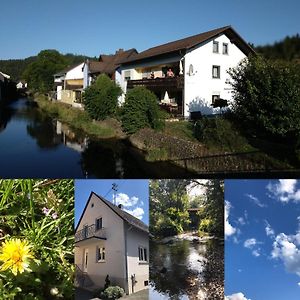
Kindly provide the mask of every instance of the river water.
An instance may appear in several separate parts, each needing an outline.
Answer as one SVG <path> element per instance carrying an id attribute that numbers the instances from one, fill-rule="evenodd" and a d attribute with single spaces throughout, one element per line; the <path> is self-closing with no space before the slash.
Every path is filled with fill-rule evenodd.
<path id="1" fill-rule="evenodd" d="M 170 299 L 174 300 L 207 299 L 224 299 L 224 279 L 223 275 L 224 267 L 224 248 L 223 243 L 218 240 L 211 239 L 203 241 L 181 240 L 173 241 L 172 243 L 162 244 L 151 243 L 150 260 L 150 300 L 165 300 Z"/>
<path id="2" fill-rule="evenodd" d="M 5 107 L 0 107 L 0 178 L 7 178 L 129 178 L 179 178 L 194 177 L 192 173 L 168 163 L 155 162 L 155 163 L 146 162 L 142 152 L 128 145 L 124 140 L 99 140 L 91 138 L 77 131 L 72 130 L 67 126 L 54 119 L 50 118 L 36 107 L 36 103 L 24 98 L 16 101 Z"/>

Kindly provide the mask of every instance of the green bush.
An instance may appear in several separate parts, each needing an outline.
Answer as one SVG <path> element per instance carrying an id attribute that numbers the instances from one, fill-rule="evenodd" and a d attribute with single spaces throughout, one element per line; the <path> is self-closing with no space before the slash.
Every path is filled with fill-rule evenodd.
<path id="1" fill-rule="evenodd" d="M 123 296 L 124 295 L 124 291 L 121 287 L 117 286 L 111 286 L 107 288 L 106 288 L 103 293 L 103 297 L 106 299 L 117 299 Z"/>
<path id="2" fill-rule="evenodd" d="M 232 78 L 231 84 L 233 88 L 234 103 L 232 107 L 235 117 L 246 130 L 253 135 L 260 136 L 266 138 L 272 137 L 281 139 L 286 137 L 290 140 L 296 140 L 300 130 L 300 69 L 299 64 L 277 61 L 266 60 L 258 56 L 250 58 L 240 63 L 238 67 L 229 71 Z"/>
<path id="3" fill-rule="evenodd" d="M 121 95 L 122 91 L 120 87 L 106 75 L 102 74 L 97 78 L 96 82 L 89 87 L 85 89 L 84 96 L 84 102 L 85 108 L 91 117 L 96 120 L 102 120 L 108 117 L 116 115 L 118 104 L 118 97 Z"/>
<path id="4" fill-rule="evenodd" d="M 130 90 L 129 90 L 126 96 L 125 103 L 123 108 L 122 121 L 123 127 L 126 132 L 130 134 L 134 133 L 142 128 L 149 127 L 155 129 L 162 128 L 163 124 L 160 116 L 160 112 L 156 97 L 154 93 L 144 87 L 136 87 Z"/>

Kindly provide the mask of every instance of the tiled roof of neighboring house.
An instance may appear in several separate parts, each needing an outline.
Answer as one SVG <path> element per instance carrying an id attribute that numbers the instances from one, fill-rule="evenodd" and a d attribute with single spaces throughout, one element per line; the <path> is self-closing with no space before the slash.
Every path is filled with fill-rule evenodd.
<path id="1" fill-rule="evenodd" d="M 3 78 L 10 79 L 10 76 L 0 71 L 0 75 L 1 74 Z"/>
<path id="2" fill-rule="evenodd" d="M 140 220 L 131 215 L 122 209 L 115 205 L 109 201 L 100 196 L 93 192 L 91 192 L 89 199 L 90 200 L 92 196 L 93 195 L 94 195 L 108 206 L 120 217 L 130 225 L 134 226 L 134 227 L 147 233 L 149 233 L 149 230 L 147 225 L 145 224 Z M 77 225 L 76 229 L 76 231 L 80 223 L 81 219 L 84 214 L 87 207 L 89 201 L 88 201 L 80 219 Z"/>
<path id="3" fill-rule="evenodd" d="M 129 63 L 160 55 L 174 52 L 185 51 L 197 45 L 224 33 L 226 35 L 245 53 L 248 55 L 250 52 L 254 53 L 254 51 L 231 26 L 226 26 L 221 28 L 220 28 L 209 31 L 192 36 L 171 42 L 165 44 L 150 48 L 138 54 L 133 57 L 126 60 L 122 61 L 122 64 Z"/>
<path id="4" fill-rule="evenodd" d="M 123 49 L 119 49 L 115 54 L 111 55 L 103 55 L 103 54 L 99 56 L 99 61 L 89 61 L 89 69 L 90 73 L 103 73 L 108 74 L 110 75 L 114 73 L 115 69 L 119 67 L 120 63 L 120 61 L 126 60 L 136 55 L 137 53 L 136 49 L 132 49 L 134 48 L 124 51 Z"/>

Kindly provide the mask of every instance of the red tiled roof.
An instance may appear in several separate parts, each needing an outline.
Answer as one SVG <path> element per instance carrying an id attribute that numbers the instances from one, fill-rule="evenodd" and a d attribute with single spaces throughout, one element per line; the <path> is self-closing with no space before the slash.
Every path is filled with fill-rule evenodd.
<path id="1" fill-rule="evenodd" d="M 122 60 L 122 64 L 129 63 L 135 61 L 141 60 L 152 57 L 169 53 L 176 52 L 183 50 L 185 51 L 197 45 L 215 37 L 223 33 L 229 37 L 245 54 L 254 53 L 254 51 L 240 36 L 231 26 L 227 26 L 220 28 L 209 31 L 185 38 L 154 47 L 148 49 L 126 60 Z"/>

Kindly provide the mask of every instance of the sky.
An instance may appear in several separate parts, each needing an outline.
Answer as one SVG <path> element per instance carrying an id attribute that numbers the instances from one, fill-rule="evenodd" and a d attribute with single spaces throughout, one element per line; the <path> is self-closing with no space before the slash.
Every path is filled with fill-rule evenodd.
<path id="1" fill-rule="evenodd" d="M 111 54 L 120 48 L 128 49 L 135 48 L 139 51 L 168 42 L 227 25 L 232 25 L 245 40 L 256 45 L 271 43 L 282 39 L 287 35 L 292 35 L 300 32 L 299 12 L 300 0 L 254 0 L 250 1 L 240 0 L 213 0 L 209 1 L 197 0 L 153 0 L 149 1 L 133 0 L 53 0 L 49 1 L 33 0 L 10 0 L 1 2 L 0 15 L 0 26 L 1 30 L 0 41 L 0 59 L 23 58 L 34 55 L 44 49 L 56 49 L 62 53 L 72 53 L 98 57 L 100 53 L 105 54 Z"/>
<path id="2" fill-rule="evenodd" d="M 228 300 L 278 300 L 286 299 L 295 300 L 300 300 L 300 180 L 286 179 L 288 180 L 225 180 L 225 293 Z"/>
<path id="3" fill-rule="evenodd" d="M 149 180 L 88 180 L 75 180 L 75 227 L 76 227 L 90 194 L 92 191 L 108 200 L 112 202 L 114 197 L 116 205 L 121 204 L 123 205 L 123 209 L 129 213 L 142 220 L 145 224 L 149 224 Z M 112 186 L 113 183 L 117 184 L 117 191 L 113 193 Z"/>

